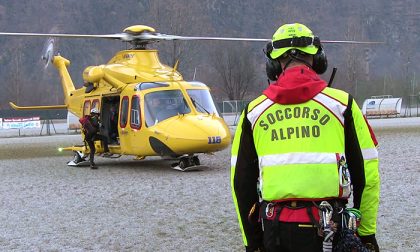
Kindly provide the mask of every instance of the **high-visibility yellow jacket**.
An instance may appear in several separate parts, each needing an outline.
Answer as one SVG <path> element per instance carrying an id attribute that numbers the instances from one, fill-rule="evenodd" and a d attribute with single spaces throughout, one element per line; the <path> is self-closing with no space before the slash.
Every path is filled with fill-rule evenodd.
<path id="1" fill-rule="evenodd" d="M 379 199 L 378 153 L 373 133 L 357 105 L 352 99 L 351 109 L 347 109 L 350 99 L 346 92 L 328 87 L 310 68 L 300 66 L 286 70 L 277 83 L 270 86 L 263 95 L 252 101 L 241 115 L 232 146 L 231 171 L 231 182 L 233 195 L 245 246 L 254 246 L 262 241 L 262 232 L 260 226 L 248 222 L 247 217 L 252 205 L 258 201 L 317 200 L 348 197 L 339 185 L 340 179 L 338 161 L 341 157 L 345 157 L 349 168 L 353 188 L 354 206 L 362 211 L 362 221 L 358 232 L 362 236 L 376 233 L 376 221 Z M 293 90 L 293 85 L 299 88 Z"/>

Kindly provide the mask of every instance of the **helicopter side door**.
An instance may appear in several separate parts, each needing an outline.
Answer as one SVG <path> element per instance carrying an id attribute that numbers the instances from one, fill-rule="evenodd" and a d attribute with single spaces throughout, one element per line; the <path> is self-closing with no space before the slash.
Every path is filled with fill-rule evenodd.
<path id="1" fill-rule="evenodd" d="M 134 130 L 138 130 L 141 128 L 141 124 L 140 97 L 137 95 L 133 95 L 132 98 L 130 113 L 130 128 Z"/>
<path id="2" fill-rule="evenodd" d="M 120 141 L 122 152 L 126 154 L 138 155 L 142 155 L 142 150 L 144 146 L 143 141 L 145 137 L 142 133 L 141 99 L 139 95 L 135 94 L 130 97 L 128 96 L 124 96 L 121 101 L 120 118 Z"/>
<path id="3" fill-rule="evenodd" d="M 126 145 L 128 144 L 129 140 L 129 131 L 127 127 L 129 116 L 129 97 L 127 96 L 123 96 L 120 103 L 119 122 L 119 130 L 120 142 L 122 153 L 125 153 L 127 148 Z"/>

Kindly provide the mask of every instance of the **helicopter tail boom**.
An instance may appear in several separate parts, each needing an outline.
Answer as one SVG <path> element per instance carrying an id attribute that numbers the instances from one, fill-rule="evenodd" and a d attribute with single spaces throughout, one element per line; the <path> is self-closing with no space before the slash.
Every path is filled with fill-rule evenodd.
<path id="1" fill-rule="evenodd" d="M 60 75 L 63 89 L 65 106 L 66 105 L 68 105 L 68 100 L 71 94 L 71 92 L 75 90 L 75 87 L 66 66 L 70 65 L 70 61 L 59 55 L 58 56 L 54 56 L 53 61 L 53 63 L 56 67 L 57 68 Z"/>

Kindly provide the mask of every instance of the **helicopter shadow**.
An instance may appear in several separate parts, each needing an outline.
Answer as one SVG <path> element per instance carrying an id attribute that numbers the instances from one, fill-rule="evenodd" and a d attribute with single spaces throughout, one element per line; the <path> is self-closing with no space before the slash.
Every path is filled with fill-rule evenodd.
<path id="1" fill-rule="evenodd" d="M 118 159 L 114 160 L 96 159 L 95 157 L 95 162 L 99 167 L 99 169 L 103 168 L 115 170 L 133 170 L 138 171 L 162 173 L 163 172 L 184 173 L 189 172 L 187 173 L 203 172 L 206 170 L 210 170 L 213 168 L 205 166 L 206 167 L 204 170 L 204 166 L 199 169 L 193 169 L 186 171 L 182 171 L 174 169 L 173 165 L 178 163 L 178 159 L 163 159 L 156 157 L 151 157 L 150 159 L 142 160 L 135 160 L 128 158 Z M 79 166 L 76 168 L 90 168 L 85 166 Z"/>

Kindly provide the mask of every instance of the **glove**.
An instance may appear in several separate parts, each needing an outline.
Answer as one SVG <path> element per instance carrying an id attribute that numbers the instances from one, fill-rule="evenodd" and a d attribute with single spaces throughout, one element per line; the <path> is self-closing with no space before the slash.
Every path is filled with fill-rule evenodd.
<path id="1" fill-rule="evenodd" d="M 378 252 L 380 251 L 375 236 L 375 234 L 371 234 L 373 235 L 361 236 L 360 235 L 360 239 L 364 245 L 365 245 L 367 249 L 371 251 Z"/>

